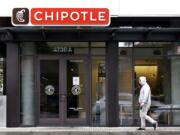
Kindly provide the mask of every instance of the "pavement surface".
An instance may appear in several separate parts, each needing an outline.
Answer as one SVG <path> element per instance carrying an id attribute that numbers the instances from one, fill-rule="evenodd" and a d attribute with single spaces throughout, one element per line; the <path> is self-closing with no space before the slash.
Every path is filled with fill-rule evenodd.
<path id="1" fill-rule="evenodd" d="M 24 127 L 22 128 L 0 128 L 0 135 L 180 135 L 180 127 L 160 127 L 156 130 L 154 132 L 153 128 L 148 127 L 146 130 L 147 131 L 136 131 L 137 127 L 114 127 L 110 128 L 106 127 L 35 127 L 29 128 L 31 127 L 24 128 Z"/>
<path id="2" fill-rule="evenodd" d="M 20 127 L 16 128 L 0 128 L 0 132 L 108 132 L 106 133 L 113 132 L 179 132 L 179 135 L 180 135 L 180 127 L 158 127 L 157 130 L 155 130 L 151 127 L 147 127 L 146 130 L 147 131 L 139 131 L 135 130 L 139 127 Z"/>

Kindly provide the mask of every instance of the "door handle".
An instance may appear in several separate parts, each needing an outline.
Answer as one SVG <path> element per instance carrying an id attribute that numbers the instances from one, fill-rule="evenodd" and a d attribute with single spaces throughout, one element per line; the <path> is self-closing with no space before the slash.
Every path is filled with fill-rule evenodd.
<path id="1" fill-rule="evenodd" d="M 79 111 L 85 109 L 81 107 L 74 108 L 76 107 L 69 107 L 68 109 L 75 111 Z"/>

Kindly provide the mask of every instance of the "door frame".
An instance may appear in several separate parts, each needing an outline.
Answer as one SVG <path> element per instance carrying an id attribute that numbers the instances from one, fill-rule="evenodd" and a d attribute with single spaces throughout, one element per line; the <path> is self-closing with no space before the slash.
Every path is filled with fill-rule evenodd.
<path id="1" fill-rule="evenodd" d="M 37 126 L 90 126 L 91 124 L 91 80 L 91 69 L 90 58 L 87 56 L 82 55 L 78 56 L 66 55 L 62 54 L 64 55 L 38 55 L 36 61 L 36 69 L 37 69 L 35 74 L 36 78 L 36 87 L 37 91 L 35 93 L 35 104 L 36 102 L 35 108 L 36 120 Z M 67 78 L 66 73 L 67 68 L 66 67 L 66 61 L 69 60 L 77 60 L 80 59 L 84 60 L 85 64 L 85 65 L 87 68 L 85 72 L 85 76 L 86 80 L 85 84 L 87 85 L 85 86 L 86 92 L 86 110 L 86 117 L 84 120 L 78 119 L 69 119 L 65 116 L 67 116 L 67 107 L 66 109 L 67 104 L 66 99 L 64 103 L 60 102 L 60 96 L 66 95 L 67 90 L 66 89 L 66 82 Z M 58 60 L 59 62 L 59 118 L 49 118 L 41 119 L 40 116 L 40 78 L 40 61 L 43 60 Z M 64 83 L 62 86 L 62 82 Z"/>

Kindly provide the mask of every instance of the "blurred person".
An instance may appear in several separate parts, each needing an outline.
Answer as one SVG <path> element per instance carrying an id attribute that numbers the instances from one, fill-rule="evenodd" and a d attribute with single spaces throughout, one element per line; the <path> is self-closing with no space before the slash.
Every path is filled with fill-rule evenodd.
<path id="1" fill-rule="evenodd" d="M 139 83 L 141 86 L 141 87 L 139 95 L 139 105 L 140 109 L 139 113 L 140 113 L 141 124 L 140 128 L 136 129 L 139 130 L 145 130 L 146 126 L 146 120 L 152 124 L 154 128 L 154 130 L 156 130 L 158 123 L 158 122 L 153 119 L 149 116 L 148 117 L 147 113 L 150 108 L 151 104 L 151 90 L 149 85 L 146 81 L 146 77 L 142 76 L 140 77 L 139 78 Z"/>

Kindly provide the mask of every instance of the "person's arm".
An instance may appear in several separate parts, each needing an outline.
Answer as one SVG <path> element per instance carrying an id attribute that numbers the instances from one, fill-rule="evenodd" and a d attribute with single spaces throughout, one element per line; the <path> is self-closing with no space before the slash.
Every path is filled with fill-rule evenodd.
<path id="1" fill-rule="evenodd" d="M 139 106 L 141 110 L 143 105 L 144 105 L 143 100 L 144 102 L 144 88 L 142 87 L 140 91 L 139 100 Z"/>
<path id="2" fill-rule="evenodd" d="M 144 90 L 143 95 L 143 99 L 141 105 L 142 106 L 147 103 L 149 96 L 149 88 L 145 87 Z"/>

